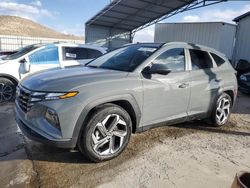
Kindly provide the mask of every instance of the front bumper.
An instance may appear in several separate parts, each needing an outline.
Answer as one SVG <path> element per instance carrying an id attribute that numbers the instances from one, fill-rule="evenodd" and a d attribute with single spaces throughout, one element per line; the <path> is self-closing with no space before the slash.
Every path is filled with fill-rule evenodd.
<path id="1" fill-rule="evenodd" d="M 75 146 L 75 145 L 71 140 L 65 141 L 60 141 L 50 140 L 40 135 L 31 129 L 26 125 L 17 117 L 16 116 L 16 121 L 23 134 L 30 139 L 41 143 L 57 147 L 62 148 L 74 148 Z"/>
<path id="2" fill-rule="evenodd" d="M 18 126 L 24 135 L 28 137 L 29 139 L 42 143 L 57 147 L 62 148 L 74 148 L 76 145 L 76 141 L 72 139 L 59 139 L 53 138 L 48 135 L 44 135 L 46 134 L 39 131 L 34 127 L 24 120 L 23 115 L 19 108 L 16 105 L 15 114 L 15 118 L 18 125 Z"/>

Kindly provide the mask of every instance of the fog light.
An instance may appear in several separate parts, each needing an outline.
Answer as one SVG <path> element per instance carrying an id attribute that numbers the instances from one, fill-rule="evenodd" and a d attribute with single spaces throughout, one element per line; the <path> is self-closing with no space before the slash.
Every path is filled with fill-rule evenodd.
<path id="1" fill-rule="evenodd" d="M 61 130 L 59 120 L 57 113 L 53 110 L 48 108 L 45 115 L 46 120 L 52 125 L 59 130 Z"/>

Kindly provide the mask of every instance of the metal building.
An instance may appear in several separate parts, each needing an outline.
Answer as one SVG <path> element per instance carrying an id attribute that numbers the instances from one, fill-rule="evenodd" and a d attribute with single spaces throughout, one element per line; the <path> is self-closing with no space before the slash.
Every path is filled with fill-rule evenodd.
<path id="1" fill-rule="evenodd" d="M 194 43 L 204 45 L 215 49 L 225 54 L 230 59 L 232 59 L 233 52 L 234 46 L 236 29 L 236 25 L 231 24 L 222 22 L 200 22 L 196 23 L 162 23 L 156 24 L 155 29 L 155 35 L 154 42 L 180 41 Z"/>
<path id="2" fill-rule="evenodd" d="M 133 42 L 132 41 L 130 31 L 120 28 L 115 28 L 109 29 L 111 28 L 107 27 L 96 25 L 92 25 L 90 26 L 86 26 L 85 29 L 85 43 L 93 45 L 105 47 L 111 49 L 119 47 L 125 44 Z"/>
<path id="3" fill-rule="evenodd" d="M 135 32 L 179 13 L 194 9 L 219 3 L 227 1 L 228 0 L 212 0 L 214 1 L 206 0 L 151 0 L 113 0 L 112 2 L 85 23 L 85 41 L 86 43 L 98 45 L 106 47 L 110 49 L 116 48 L 121 46 L 124 44 L 132 42 L 133 37 Z"/>
<path id="4" fill-rule="evenodd" d="M 250 62 L 250 12 L 247 12 L 247 13 L 240 16 L 234 19 L 235 22 L 238 23 L 236 36 L 236 40 L 234 54 L 234 58 L 233 58 L 236 62 L 241 59 L 242 59 L 246 60 Z"/>

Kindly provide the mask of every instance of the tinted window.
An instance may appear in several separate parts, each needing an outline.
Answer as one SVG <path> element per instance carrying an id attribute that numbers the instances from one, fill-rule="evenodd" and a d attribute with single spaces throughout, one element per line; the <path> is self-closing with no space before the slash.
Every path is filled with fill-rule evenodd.
<path id="1" fill-rule="evenodd" d="M 102 54 L 103 56 L 102 52 L 101 52 L 97 50 L 91 49 L 87 49 L 88 57 L 88 59 L 94 59 L 101 56 Z"/>
<path id="2" fill-rule="evenodd" d="M 154 63 L 161 64 L 166 64 L 169 69 L 173 72 L 184 71 L 185 69 L 185 56 L 184 49 L 180 48 L 176 48 L 167 51 L 163 53 L 154 60 Z"/>
<path id="3" fill-rule="evenodd" d="M 214 67 L 213 66 L 213 64 L 211 59 L 208 53 L 204 51 L 199 50 L 195 50 L 191 49 L 190 51 L 189 49 L 192 63 L 192 70 L 205 69 Z"/>
<path id="4" fill-rule="evenodd" d="M 2 58 L 5 60 L 13 60 L 18 58 L 32 51 L 33 50 L 37 49 L 37 48 L 41 46 L 37 45 L 30 45 L 25 47 L 24 47 L 20 49 L 15 53 L 6 57 Z"/>
<path id="5" fill-rule="evenodd" d="M 58 64 L 59 62 L 58 52 L 58 48 L 56 46 L 52 46 L 54 47 L 49 46 L 35 52 L 29 56 L 29 59 L 30 63 L 35 64 Z"/>
<path id="6" fill-rule="evenodd" d="M 123 47 L 108 53 L 96 59 L 87 65 L 87 66 L 91 67 L 95 67 L 109 69 L 125 71 L 129 71 L 128 72 L 132 71 L 137 67 L 150 56 L 157 50 L 157 47 L 143 46 L 126 46 L 128 47 Z"/>
<path id="7" fill-rule="evenodd" d="M 218 67 L 219 66 L 220 66 L 225 63 L 225 60 L 218 56 L 218 55 L 211 53 L 212 56 Z"/>
<path id="8" fill-rule="evenodd" d="M 79 60 L 88 59 L 87 54 L 87 50 L 85 48 L 75 47 L 63 47 L 63 60 Z"/>

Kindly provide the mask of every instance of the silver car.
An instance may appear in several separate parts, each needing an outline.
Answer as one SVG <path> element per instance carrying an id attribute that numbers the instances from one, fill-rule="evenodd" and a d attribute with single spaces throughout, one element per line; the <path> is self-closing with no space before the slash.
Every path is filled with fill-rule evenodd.
<path id="1" fill-rule="evenodd" d="M 166 125 L 179 123 L 196 119 L 207 119 L 215 126 L 221 126 L 227 123 L 237 95 L 237 82 L 234 70 L 225 56 L 213 49 L 198 45 L 178 42 L 171 42 L 164 44 L 149 43 L 145 44 L 135 44 L 122 47 L 104 55 L 91 62 L 84 67 L 70 67 L 62 69 L 55 69 L 34 74 L 21 81 L 17 89 L 16 108 L 16 120 L 21 130 L 30 138 L 37 141 L 65 148 L 74 148 L 78 146 L 79 150 L 88 158 L 93 161 L 98 162 L 112 159 L 120 154 L 128 144 L 131 134 L 141 132 L 160 125 Z"/>

